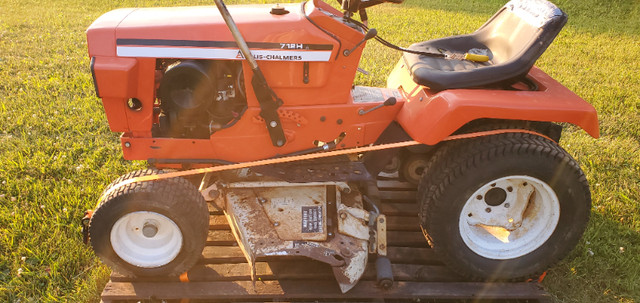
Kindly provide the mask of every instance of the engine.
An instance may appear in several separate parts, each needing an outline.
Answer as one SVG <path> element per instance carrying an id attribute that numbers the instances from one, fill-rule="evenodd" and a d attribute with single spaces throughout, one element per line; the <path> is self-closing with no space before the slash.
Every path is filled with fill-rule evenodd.
<path id="1" fill-rule="evenodd" d="M 242 66 L 240 62 L 234 61 L 190 60 L 180 60 L 178 61 L 159 61 L 159 70 L 162 75 L 157 94 L 160 101 L 160 112 L 154 136 L 161 137 L 206 139 L 216 131 L 232 126 L 241 116 L 247 105 L 242 74 Z"/>

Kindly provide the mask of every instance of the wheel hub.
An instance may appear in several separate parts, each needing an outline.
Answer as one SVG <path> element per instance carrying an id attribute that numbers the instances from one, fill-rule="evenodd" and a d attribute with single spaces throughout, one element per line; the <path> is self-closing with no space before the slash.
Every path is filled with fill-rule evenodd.
<path id="1" fill-rule="evenodd" d="M 174 221 L 167 217 L 158 213 L 146 211 L 139 211 L 126 214 L 118 219 L 113 226 L 111 230 L 110 238 L 113 250 L 120 258 L 129 263 L 139 267 L 148 268 L 153 268 L 163 266 L 174 260 L 181 250 L 183 242 L 183 236 L 179 228 Z"/>
<path id="2" fill-rule="evenodd" d="M 156 225 L 152 223 L 145 223 L 143 227 L 142 232 L 145 237 L 150 238 L 154 237 L 158 232 L 158 229 Z"/>
<path id="3" fill-rule="evenodd" d="M 494 187 L 489 190 L 484 197 L 485 202 L 489 205 L 492 206 L 498 206 L 502 204 L 506 199 L 507 198 L 507 194 L 505 190 L 501 188 L 498 188 Z"/>
<path id="4" fill-rule="evenodd" d="M 459 221 L 460 232 L 464 241 L 471 250 L 483 256 L 494 259 L 508 259 L 522 256 L 540 247 L 551 235 L 559 219 L 560 208 L 558 199 L 552 188 L 541 180 L 527 176 L 510 176 L 488 182 L 473 193 L 464 206 Z"/>

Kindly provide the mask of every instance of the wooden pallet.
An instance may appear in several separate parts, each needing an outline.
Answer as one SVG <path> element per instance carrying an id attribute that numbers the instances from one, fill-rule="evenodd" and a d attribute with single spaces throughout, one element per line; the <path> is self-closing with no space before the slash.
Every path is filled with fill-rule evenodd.
<path id="1" fill-rule="evenodd" d="M 411 185 L 392 180 L 379 180 L 378 185 L 382 202 L 381 211 L 387 215 L 388 243 L 388 256 L 392 263 L 395 282 L 391 289 L 385 290 L 376 287 L 375 265 L 370 263 L 360 282 L 346 294 L 341 293 L 328 265 L 303 258 L 293 259 L 263 259 L 256 263 L 258 279 L 254 284 L 251 280 L 249 267 L 231 232 L 225 216 L 211 208 L 210 231 L 201 263 L 187 273 L 188 283 L 176 278 L 161 278 L 131 279 L 113 272 L 101 295 L 102 302 L 115 302 L 149 300 L 186 302 L 191 301 L 219 302 L 238 301 L 372 301 L 381 302 L 389 300 L 398 301 L 427 301 L 432 300 L 457 301 L 497 301 L 546 302 L 551 299 L 538 283 L 491 283 L 469 282 L 452 272 L 439 261 L 427 244 L 419 229 L 415 189 Z"/>

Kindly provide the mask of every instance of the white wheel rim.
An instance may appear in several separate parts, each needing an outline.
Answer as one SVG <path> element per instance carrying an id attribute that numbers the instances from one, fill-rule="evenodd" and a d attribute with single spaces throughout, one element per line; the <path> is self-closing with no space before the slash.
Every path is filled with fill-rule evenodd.
<path id="1" fill-rule="evenodd" d="M 181 249 L 183 240 L 181 231 L 175 222 L 163 215 L 158 213 L 146 211 L 139 211 L 126 214 L 116 221 L 111 231 L 110 236 L 111 244 L 113 249 L 118 256 L 125 261 L 131 264 L 139 267 L 148 268 L 160 267 L 169 263 L 177 256 Z"/>
<path id="2" fill-rule="evenodd" d="M 560 205 L 556 194 L 548 184 L 536 178 L 518 175 L 501 178 L 487 183 L 474 192 L 465 204 L 460 215 L 459 224 L 460 235 L 467 247 L 479 255 L 487 258 L 503 260 L 516 258 L 526 255 L 543 245 L 552 235 L 558 223 L 560 214 Z"/>

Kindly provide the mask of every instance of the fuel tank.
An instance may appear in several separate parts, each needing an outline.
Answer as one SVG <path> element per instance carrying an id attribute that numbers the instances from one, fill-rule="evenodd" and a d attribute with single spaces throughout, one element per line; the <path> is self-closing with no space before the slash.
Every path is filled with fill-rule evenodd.
<path id="1" fill-rule="evenodd" d="M 89 28 L 87 32 L 90 56 L 153 57 L 216 59 L 236 59 L 237 53 L 222 51 L 237 48 L 232 36 L 219 12 L 215 6 L 189 7 L 119 9 L 107 13 L 98 18 Z M 310 22 L 305 15 L 301 4 L 293 4 L 280 7 L 280 12 L 289 12 L 281 15 L 270 12 L 276 6 L 262 5 L 245 5 L 229 7 L 230 12 L 244 37 L 250 44 L 250 48 L 259 49 L 277 50 L 285 54 L 288 50 L 292 57 L 280 56 L 259 56 L 257 60 L 286 61 L 327 61 L 338 52 L 339 43 Z"/>

